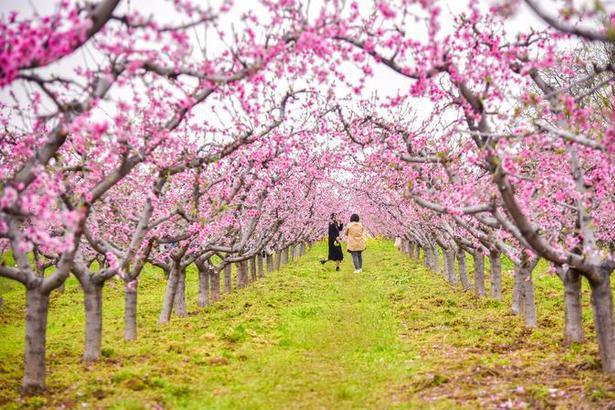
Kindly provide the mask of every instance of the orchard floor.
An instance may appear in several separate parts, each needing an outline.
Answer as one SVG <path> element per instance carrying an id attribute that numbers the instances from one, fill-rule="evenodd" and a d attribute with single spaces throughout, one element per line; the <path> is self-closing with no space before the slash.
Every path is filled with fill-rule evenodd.
<path id="1" fill-rule="evenodd" d="M 64 294 L 54 296 L 49 320 L 48 351 L 48 395 L 36 397 L 20 397 L 18 393 L 23 349 L 23 290 L 0 281 L 5 304 L 0 311 L 0 408 L 113 408 L 117 409 L 208 408 L 443 408 L 607 408 L 615 405 L 615 379 L 598 373 L 596 346 L 593 341 L 567 349 L 562 347 L 562 290 L 557 280 L 543 272 L 536 274 L 539 323 L 537 331 L 525 330 L 520 319 L 509 314 L 510 277 L 504 279 L 505 300 L 500 303 L 474 297 L 471 293 L 451 288 L 443 279 L 396 251 L 390 241 L 371 241 L 365 256 L 365 271 L 354 275 L 348 257 L 339 273 L 330 265 L 322 266 L 317 262 L 325 247 L 319 243 L 308 255 L 244 289 L 225 296 L 222 301 L 201 310 L 194 305 L 196 288 L 194 271 L 190 276 L 188 288 L 189 315 L 162 327 L 156 323 L 164 287 L 161 274 L 153 270 L 144 273 L 139 293 L 139 340 L 126 344 L 122 339 L 122 285 L 113 281 L 105 290 L 103 360 L 89 367 L 81 363 L 83 320 L 81 297 L 77 284 L 71 279 Z M 587 308 L 586 332 L 591 339 L 590 312 Z"/>

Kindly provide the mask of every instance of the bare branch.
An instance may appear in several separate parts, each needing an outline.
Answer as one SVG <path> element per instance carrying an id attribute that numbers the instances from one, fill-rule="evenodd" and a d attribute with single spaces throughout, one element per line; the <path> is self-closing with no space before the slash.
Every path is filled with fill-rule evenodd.
<path id="1" fill-rule="evenodd" d="M 540 129 L 556 135 L 560 137 L 565 140 L 572 142 L 597 150 L 601 151 L 605 151 L 606 149 L 604 145 L 583 135 L 576 135 L 566 130 L 554 127 L 544 121 L 535 121 L 534 124 Z"/>
<path id="2" fill-rule="evenodd" d="M 590 41 L 613 43 L 614 39 L 606 33 L 599 33 L 599 32 L 571 26 L 560 21 L 556 18 L 550 16 L 538 6 L 537 2 L 533 0 L 525 0 L 525 2 L 539 17 L 549 25 L 559 31 L 570 34 L 575 35 Z"/>

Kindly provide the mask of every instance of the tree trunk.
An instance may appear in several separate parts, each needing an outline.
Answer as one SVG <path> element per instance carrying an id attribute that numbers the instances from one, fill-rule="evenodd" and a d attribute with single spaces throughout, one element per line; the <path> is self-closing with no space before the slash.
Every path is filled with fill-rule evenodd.
<path id="1" fill-rule="evenodd" d="M 610 284 L 610 272 L 605 268 L 601 267 L 597 269 L 600 277 L 600 281 L 589 281 L 591 290 L 591 300 L 594 316 L 594 320 L 602 367 L 603 372 L 612 374 L 615 373 L 615 330 L 613 322 L 613 315 L 612 292 Z"/>
<path id="2" fill-rule="evenodd" d="M 247 271 L 247 262 L 245 261 L 241 261 L 237 263 L 237 288 L 245 288 L 247 284 L 247 280 L 248 276 Z"/>
<path id="3" fill-rule="evenodd" d="M 265 256 L 266 262 L 267 272 L 270 273 L 274 271 L 274 255 L 272 254 L 266 254 L 266 258 Z"/>
<path id="4" fill-rule="evenodd" d="M 275 271 L 279 271 L 281 266 L 282 251 L 276 251 L 275 256 Z"/>
<path id="5" fill-rule="evenodd" d="M 445 266 L 446 274 L 448 278 L 450 284 L 455 285 L 459 282 L 456 275 L 455 266 L 455 253 L 456 253 L 454 249 L 445 249 L 444 252 L 445 262 Z"/>
<path id="6" fill-rule="evenodd" d="M 66 282 L 63 282 L 57 289 L 58 292 L 62 294 L 65 293 L 65 288 Z M 1 296 L 0 299 L 1 301 Z"/>
<path id="7" fill-rule="evenodd" d="M 433 252 L 431 247 L 426 247 L 425 250 L 424 266 L 429 269 L 433 271 Z"/>
<path id="8" fill-rule="evenodd" d="M 294 245 L 290 247 L 290 256 L 289 260 L 291 261 L 295 260 L 298 256 L 297 252 L 298 250 L 298 246 L 296 245 Z"/>
<path id="9" fill-rule="evenodd" d="M 131 341 L 137 339 L 137 299 L 138 279 L 133 280 L 125 283 L 125 298 L 124 321 L 124 337 L 126 341 Z"/>
<path id="10" fill-rule="evenodd" d="M 288 247 L 284 249 L 281 254 L 281 265 L 286 265 L 288 262 L 288 255 L 289 257 L 288 250 L 289 249 Z"/>
<path id="11" fill-rule="evenodd" d="M 304 256 L 307 252 L 307 248 L 305 242 L 302 242 L 300 246 L 300 249 L 301 253 L 300 251 L 301 256 Z"/>
<path id="12" fill-rule="evenodd" d="M 257 279 L 257 270 L 256 257 L 254 256 L 249 260 L 251 281 L 256 281 Z"/>
<path id="13" fill-rule="evenodd" d="M 209 303 L 209 281 L 210 275 L 209 268 L 203 265 L 197 265 L 199 278 L 199 288 L 197 304 L 200 307 L 206 307 Z"/>
<path id="14" fill-rule="evenodd" d="M 570 269 L 563 274 L 564 290 L 565 313 L 564 334 L 564 344 L 569 345 L 572 343 L 584 343 L 584 335 L 582 313 L 582 302 L 581 298 L 582 278 L 577 271 Z"/>
<path id="15" fill-rule="evenodd" d="M 419 244 L 416 244 L 415 247 L 415 258 L 417 261 L 420 260 L 421 255 L 421 248 Z"/>
<path id="16" fill-rule="evenodd" d="M 185 299 L 186 277 L 186 269 L 181 269 L 178 279 L 178 284 L 174 298 L 174 310 L 176 315 L 182 317 L 187 315 L 186 304 Z"/>
<path id="17" fill-rule="evenodd" d="M 228 264 L 224 266 L 223 274 L 224 278 L 224 287 L 225 293 L 230 293 L 232 290 L 232 284 L 231 273 L 232 269 L 231 264 Z"/>
<path id="18" fill-rule="evenodd" d="M 459 277 L 464 291 L 470 289 L 471 285 L 468 278 L 467 271 L 466 261 L 465 257 L 466 255 L 465 251 L 461 248 L 459 248 L 457 255 L 459 273 Z"/>
<path id="19" fill-rule="evenodd" d="M 500 301 L 502 297 L 501 278 L 501 253 L 496 250 L 490 252 L 490 271 L 491 293 L 492 298 L 497 301 Z"/>
<path id="20" fill-rule="evenodd" d="M 483 255 L 477 251 L 473 252 L 474 270 L 475 292 L 478 297 L 482 297 L 486 295 L 485 284 L 485 274 L 484 255 Z"/>
<path id="21" fill-rule="evenodd" d="M 433 271 L 435 272 L 436 270 L 436 251 L 434 246 L 430 246 L 429 251 L 429 260 L 430 264 L 429 268 Z"/>
<path id="22" fill-rule="evenodd" d="M 514 278 L 512 294 L 511 305 L 511 310 L 513 314 L 518 315 L 521 313 L 521 305 L 524 304 L 524 287 L 521 266 L 515 266 L 514 273 Z"/>
<path id="23" fill-rule="evenodd" d="M 256 257 L 257 270 L 257 274 L 259 278 L 263 278 L 265 276 L 264 271 L 264 263 L 262 255 L 259 253 Z"/>
<path id="24" fill-rule="evenodd" d="M 94 283 L 84 288 L 85 322 L 85 336 L 84 361 L 91 362 L 99 360 L 101 353 L 102 325 L 102 296 L 103 284 Z"/>
<path id="25" fill-rule="evenodd" d="M 219 271 L 215 269 L 211 269 L 210 272 L 210 279 L 211 301 L 214 302 L 220 300 L 220 273 Z"/>
<path id="26" fill-rule="evenodd" d="M 537 328 L 537 322 L 534 286 L 532 274 L 533 267 L 531 268 L 524 267 L 523 295 L 523 299 L 524 303 L 523 308 L 523 312 L 525 316 L 525 325 L 530 328 Z"/>
<path id="27" fill-rule="evenodd" d="M 45 376 L 46 372 L 45 365 L 46 335 L 49 300 L 49 294 L 43 293 L 37 288 L 26 289 L 26 313 L 24 357 L 24 374 L 21 389 L 24 394 L 38 394 L 45 390 Z"/>
<path id="28" fill-rule="evenodd" d="M 166 290 L 160 317 L 159 319 L 159 323 L 167 323 L 170 319 L 173 309 L 173 304 L 176 291 L 178 286 L 179 278 L 180 272 L 179 274 L 178 268 L 174 266 L 168 275 Z"/>
<path id="29" fill-rule="evenodd" d="M 437 245 L 434 245 L 433 250 L 433 268 L 434 272 L 439 273 L 441 273 L 440 263 L 440 259 Z"/>

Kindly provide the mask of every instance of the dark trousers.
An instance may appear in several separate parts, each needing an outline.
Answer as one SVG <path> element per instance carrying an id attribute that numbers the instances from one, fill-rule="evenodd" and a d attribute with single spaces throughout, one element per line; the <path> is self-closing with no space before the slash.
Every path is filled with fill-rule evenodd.
<path id="1" fill-rule="evenodd" d="M 362 261 L 363 263 L 362 256 L 362 251 L 350 251 L 355 269 L 356 270 L 362 269 Z"/>

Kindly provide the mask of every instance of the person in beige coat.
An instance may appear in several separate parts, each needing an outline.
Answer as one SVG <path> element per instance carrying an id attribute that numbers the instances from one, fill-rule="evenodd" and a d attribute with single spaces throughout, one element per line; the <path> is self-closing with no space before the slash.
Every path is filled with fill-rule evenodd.
<path id="1" fill-rule="evenodd" d="M 354 273 L 358 273 L 362 272 L 362 253 L 365 249 L 365 231 L 363 225 L 359 222 L 360 218 L 357 214 L 351 214 L 350 222 L 344 230 L 344 235 L 346 239 L 347 247 L 347 251 L 351 253 L 355 269 Z"/>

